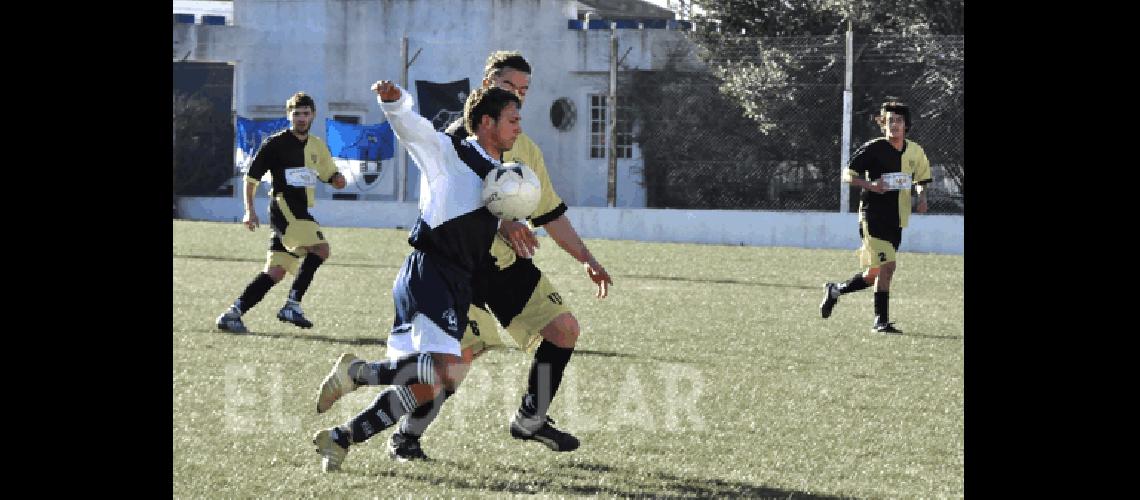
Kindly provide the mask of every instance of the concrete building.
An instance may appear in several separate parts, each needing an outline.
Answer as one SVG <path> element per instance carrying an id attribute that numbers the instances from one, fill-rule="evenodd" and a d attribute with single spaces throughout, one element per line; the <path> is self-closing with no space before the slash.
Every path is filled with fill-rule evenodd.
<path id="1" fill-rule="evenodd" d="M 673 12 L 643 1 L 505 0 L 239 0 L 224 2 L 178 0 L 174 2 L 173 59 L 188 62 L 223 62 L 233 64 L 233 107 L 236 115 L 257 119 L 283 117 L 283 101 L 296 90 L 305 90 L 317 99 L 318 116 L 368 124 L 384 121 L 368 85 L 378 79 L 401 79 L 401 40 L 408 37 L 408 88 L 415 96 L 417 80 L 443 83 L 466 79 L 473 87 L 481 81 L 485 58 L 492 50 L 513 49 L 522 51 L 534 67 L 532 88 L 523 111 L 523 129 L 542 147 L 553 184 L 569 206 L 606 206 L 608 165 L 604 145 L 605 96 L 609 88 L 611 22 L 616 23 L 621 69 L 651 70 L 663 63 L 664 47 L 685 41 L 678 29 L 689 26 L 673 20 Z M 628 134 L 619 134 L 616 189 L 616 207 L 645 207 L 645 198 L 639 149 Z M 361 194 L 361 200 L 400 200 L 401 179 Z M 409 160 L 404 199 L 415 199 L 418 194 L 418 172 Z M 384 161 L 384 174 L 398 176 L 396 161 Z M 327 137 L 322 118 L 314 126 L 315 135 Z M 328 199 L 333 191 L 323 186 L 317 195 Z"/>
<path id="2" fill-rule="evenodd" d="M 444 83 L 465 79 L 473 86 L 480 82 L 485 58 L 492 50 L 520 50 L 534 66 L 532 87 L 523 110 L 523 128 L 543 150 L 553 184 L 571 210 L 566 214 L 583 237 L 700 243 L 854 249 L 859 243 L 853 232 L 854 215 L 838 213 L 647 209 L 639 145 L 619 135 L 616 186 L 616 208 L 607 208 L 608 161 L 599 143 L 604 133 L 604 95 L 609 91 L 610 33 L 616 33 L 621 71 L 661 69 L 672 47 L 686 43 L 687 21 L 676 21 L 672 12 L 641 0 L 262 0 L 204 1 L 174 0 L 172 61 L 224 63 L 232 65 L 233 113 L 241 117 L 260 119 L 284 117 L 284 101 L 298 89 L 314 95 L 319 108 L 313 133 L 327 139 L 324 117 L 371 125 L 384 120 L 369 86 L 378 79 L 400 80 L 404 64 L 400 47 L 405 36 L 408 41 L 407 89 L 416 96 L 416 80 Z M 314 213 L 324 226 L 407 227 L 416 219 L 420 175 L 411 160 L 402 179 L 394 161 L 385 161 L 381 169 L 390 182 L 378 182 L 375 188 L 335 192 L 356 194 L 349 199 L 331 199 L 334 191 L 321 184 L 318 189 L 319 202 Z M 963 254 L 963 217 L 959 215 L 915 215 L 899 250 Z M 184 197 L 176 200 L 176 214 L 196 220 L 239 221 L 242 211 L 239 189 L 230 198 Z M 254 204 L 263 220 L 268 220 L 263 200 Z"/>

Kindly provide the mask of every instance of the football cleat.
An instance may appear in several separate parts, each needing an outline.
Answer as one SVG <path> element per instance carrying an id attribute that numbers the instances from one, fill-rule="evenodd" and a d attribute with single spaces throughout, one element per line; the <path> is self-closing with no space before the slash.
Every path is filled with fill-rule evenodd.
<path id="1" fill-rule="evenodd" d="M 885 334 L 895 335 L 904 333 L 902 331 L 897 329 L 892 322 L 886 322 L 882 323 L 876 323 L 873 327 L 873 331 Z"/>
<path id="2" fill-rule="evenodd" d="M 338 445 L 332 435 L 332 429 L 326 429 L 317 432 L 312 441 L 317 446 L 316 450 L 322 457 L 322 472 L 338 471 L 349 450 Z"/>
<path id="3" fill-rule="evenodd" d="M 232 307 L 220 315 L 216 320 L 216 327 L 221 330 L 236 333 L 247 333 L 247 329 L 242 321 L 240 312 L 236 309 Z"/>
<path id="4" fill-rule="evenodd" d="M 423 452 L 419 441 L 419 437 L 415 437 L 403 434 L 399 432 L 395 432 L 391 436 L 388 443 L 388 451 L 390 458 L 401 462 L 405 462 L 417 460 L 430 460 L 428 456 Z"/>
<path id="5" fill-rule="evenodd" d="M 344 395 L 353 391 L 360 386 L 349 376 L 348 369 L 354 362 L 363 361 L 352 354 L 344 353 L 338 360 L 330 372 L 322 382 L 318 393 L 317 404 L 317 414 L 322 413 L 326 411 L 338 400 Z"/>
<path id="6" fill-rule="evenodd" d="M 534 432 L 530 432 L 523 427 L 520 422 L 520 416 L 516 413 L 510 424 L 510 433 L 513 438 L 524 440 L 534 440 L 543 444 L 552 450 L 563 452 L 572 451 L 578 448 L 580 444 L 579 440 L 570 434 L 553 427 L 554 420 L 547 416 L 541 427 Z"/>
<path id="7" fill-rule="evenodd" d="M 291 323 L 301 328 L 311 328 L 314 324 L 305 317 L 301 308 L 300 303 L 294 303 L 292 304 L 287 304 L 281 308 L 277 314 L 277 318 L 281 321 Z"/>
<path id="8" fill-rule="evenodd" d="M 820 305 L 820 310 L 822 318 L 828 318 L 831 314 L 833 308 L 837 302 L 840 295 L 837 284 L 829 282 L 824 284 L 825 292 L 825 296 Z"/>

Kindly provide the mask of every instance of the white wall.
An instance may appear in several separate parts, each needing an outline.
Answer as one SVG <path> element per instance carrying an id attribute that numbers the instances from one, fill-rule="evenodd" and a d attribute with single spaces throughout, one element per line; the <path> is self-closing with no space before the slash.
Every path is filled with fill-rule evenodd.
<path id="1" fill-rule="evenodd" d="M 319 111 L 313 133 L 327 138 L 323 119 L 344 111 L 363 116 L 363 123 L 379 123 L 384 119 L 368 86 L 377 79 L 398 80 L 401 72 L 400 47 L 402 37 L 409 37 L 409 57 L 421 51 L 408 71 L 409 90 L 415 93 L 415 80 L 447 82 L 467 77 L 473 86 L 481 81 L 485 57 L 493 50 L 521 50 L 533 66 L 533 85 L 522 112 L 524 130 L 541 146 L 555 188 L 569 205 L 605 206 L 606 202 L 606 159 L 589 159 L 590 130 L 588 94 L 607 92 L 610 49 L 609 30 L 568 30 L 567 21 L 576 15 L 574 0 L 234 0 L 232 26 L 174 25 L 174 52 L 178 58 L 189 52 L 188 61 L 234 62 L 235 66 L 235 112 L 248 118 L 284 117 L 284 101 L 294 92 L 302 89 L 315 97 Z M 654 30 L 618 30 L 619 55 L 626 54 L 622 67 L 645 70 L 661 65 L 665 46 L 683 38 L 676 31 Z M 640 153 L 635 149 L 634 158 L 618 160 L 617 206 L 644 207 L 646 198 L 642 184 Z M 549 120 L 550 105 L 561 96 L 573 100 L 577 110 L 576 124 L 570 131 L 557 131 Z M 408 182 L 408 197 L 418 197 L 418 181 Z M 317 197 L 328 198 L 329 191 L 321 188 Z M 409 174 L 418 176 L 413 163 L 409 161 Z"/>
<path id="2" fill-rule="evenodd" d="M 816 248 L 855 249 L 859 241 L 856 214 L 805 212 L 785 212 L 571 207 L 566 214 L 582 237 L 647 241 Z M 415 203 L 366 201 L 322 200 L 311 210 L 314 216 L 323 226 L 338 227 L 409 228 L 419 213 Z M 964 251 L 963 236 L 963 216 L 911 214 L 909 226 L 904 230 L 900 251 L 962 255 Z M 242 216 L 242 202 L 232 198 L 183 197 L 178 202 L 179 217 L 187 219 L 238 222 Z M 261 197 L 254 204 L 262 221 L 268 221 L 267 198 Z"/>

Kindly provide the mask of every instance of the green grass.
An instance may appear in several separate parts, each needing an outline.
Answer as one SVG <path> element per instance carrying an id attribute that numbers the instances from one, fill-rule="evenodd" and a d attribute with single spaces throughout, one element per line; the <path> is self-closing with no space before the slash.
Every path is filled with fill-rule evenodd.
<path id="1" fill-rule="evenodd" d="M 512 440 L 505 426 L 523 391 L 530 358 L 517 350 L 497 349 L 479 359 L 462 387 L 421 441 L 433 463 L 397 464 L 383 450 L 390 430 L 351 450 L 340 474 L 322 474 L 310 439 L 315 430 L 343 422 L 368 404 L 379 389 L 366 387 L 345 397 L 323 416 L 314 414 L 315 389 L 341 351 L 381 359 L 392 318 L 391 282 L 409 249 L 405 230 L 324 228 L 333 250 L 305 297 L 305 312 L 317 325 L 306 331 L 275 320 L 288 288 L 290 276 L 244 317 L 251 334 L 235 335 L 214 331 L 213 322 L 263 266 L 267 229 L 252 234 L 238 224 L 173 221 L 173 492 L 175 497 L 324 497 L 614 496 L 955 498 L 963 496 L 963 257 L 902 253 L 892 291 L 891 316 L 906 335 L 885 336 L 871 332 L 872 296 L 868 290 L 843 297 L 829 320 L 818 318 L 821 283 L 851 277 L 857 264 L 853 250 L 821 250 L 588 240 L 589 247 L 615 278 L 610 297 L 600 301 L 578 264 L 545 236 L 535 260 L 557 287 L 582 324 L 582 337 L 550 414 L 583 441 L 580 450 L 556 454 L 535 443 Z"/>

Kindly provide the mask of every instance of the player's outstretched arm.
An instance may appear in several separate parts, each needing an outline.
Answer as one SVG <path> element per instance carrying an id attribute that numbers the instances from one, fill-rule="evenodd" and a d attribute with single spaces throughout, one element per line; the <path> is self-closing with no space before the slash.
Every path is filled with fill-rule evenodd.
<path id="1" fill-rule="evenodd" d="M 441 133 L 437 132 L 429 121 L 418 113 L 412 110 L 413 102 L 408 93 L 391 81 L 381 80 L 371 85 L 371 90 L 377 94 L 381 109 L 391 125 L 396 136 L 408 150 L 416 164 L 425 175 L 429 184 L 439 175 L 444 173 L 445 166 L 440 144 Z"/>
<path id="2" fill-rule="evenodd" d="M 565 251 L 584 265 L 587 275 L 598 287 L 596 297 L 603 298 L 608 297 L 608 288 L 613 285 L 612 279 L 605 269 L 592 255 L 573 227 L 568 218 L 563 214 L 543 226 L 551 237 Z"/>

